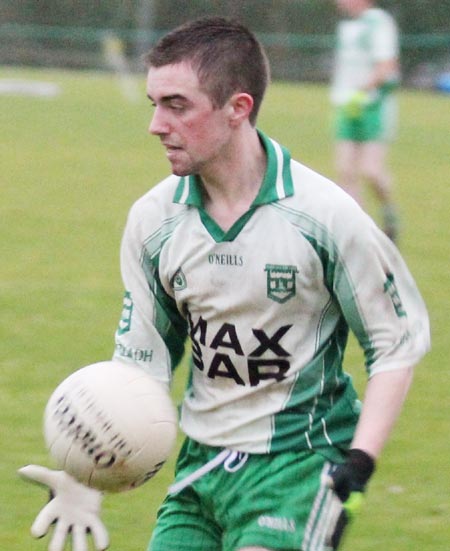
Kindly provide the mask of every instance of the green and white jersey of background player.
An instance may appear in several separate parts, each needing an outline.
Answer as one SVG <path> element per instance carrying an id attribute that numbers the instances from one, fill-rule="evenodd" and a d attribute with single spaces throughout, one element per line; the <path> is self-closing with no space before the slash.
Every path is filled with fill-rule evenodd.
<path id="1" fill-rule="evenodd" d="M 398 58 L 399 54 L 399 42 L 397 26 L 393 18 L 384 10 L 377 8 L 372 8 L 363 12 L 360 17 L 341 21 L 338 26 L 337 31 L 336 57 L 331 92 L 332 102 L 336 105 L 345 105 L 355 92 L 364 89 L 368 81 L 376 63 Z M 385 85 L 382 91 L 387 92 L 398 83 L 399 75 L 395 75 L 391 81 Z"/>
<path id="2" fill-rule="evenodd" d="M 137 201 L 131 209 L 124 234 L 121 255 L 122 273 L 126 291 L 123 313 L 116 336 L 116 359 L 137 363 L 159 379 L 168 382 L 181 357 L 186 336 L 192 341 L 191 372 L 182 407 L 181 427 L 187 435 L 204 444 L 253 453 L 316 449 L 333 460 L 337 448 L 348 446 L 360 407 L 349 376 L 341 369 L 349 326 L 364 350 L 368 375 L 414 365 L 429 347 L 428 315 L 413 279 L 394 246 L 349 196 L 333 183 L 295 161 L 283 147 L 260 133 L 269 160 L 261 190 L 250 208 L 226 233 L 205 212 L 197 178 L 170 176 Z"/>

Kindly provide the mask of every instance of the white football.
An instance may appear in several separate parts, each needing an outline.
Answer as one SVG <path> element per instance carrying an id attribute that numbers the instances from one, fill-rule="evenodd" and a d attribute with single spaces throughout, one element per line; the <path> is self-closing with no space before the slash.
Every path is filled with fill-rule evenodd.
<path id="1" fill-rule="evenodd" d="M 47 447 L 58 468 L 62 469 L 86 485 L 106 492 L 120 492 L 140 486 L 156 474 L 170 455 L 176 440 L 177 426 L 177 413 L 166 387 L 151 377 L 138 367 L 113 361 L 105 361 L 86 366 L 68 376 L 53 392 L 45 408 L 44 421 L 44 434 Z"/>

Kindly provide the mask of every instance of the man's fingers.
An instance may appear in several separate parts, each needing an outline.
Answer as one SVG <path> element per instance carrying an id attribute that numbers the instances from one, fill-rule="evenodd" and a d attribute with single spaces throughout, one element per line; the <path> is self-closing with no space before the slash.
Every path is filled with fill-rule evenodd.
<path id="1" fill-rule="evenodd" d="M 55 482 L 55 478 L 58 474 L 59 471 L 54 471 L 42 466 L 38 465 L 28 465 L 21 468 L 17 471 L 19 475 L 36 483 L 47 486 L 52 487 Z"/>
<path id="2" fill-rule="evenodd" d="M 66 538 L 68 537 L 70 529 L 70 525 L 60 519 L 59 519 L 55 525 L 52 537 L 48 547 L 48 551 L 63 551 L 64 549 Z"/>
<path id="3" fill-rule="evenodd" d="M 106 550 L 109 546 L 109 536 L 107 531 L 105 527 L 101 521 L 97 519 L 95 522 L 91 523 L 90 528 L 91 533 L 94 541 L 95 547 L 98 551 L 102 551 Z"/>
<path id="4" fill-rule="evenodd" d="M 51 502 L 43 508 L 39 513 L 36 518 L 31 527 L 31 532 L 32 536 L 36 538 L 40 538 L 46 535 L 51 525 L 57 518 L 57 513 L 54 509 Z"/>
<path id="5" fill-rule="evenodd" d="M 88 551 L 87 535 L 85 526 L 76 526 L 76 525 L 72 527 L 71 535 L 72 539 L 72 551 Z"/>
<path id="6" fill-rule="evenodd" d="M 334 489 L 335 486 L 334 481 L 334 480 L 331 475 L 326 475 L 325 478 L 325 485 L 327 488 Z"/>

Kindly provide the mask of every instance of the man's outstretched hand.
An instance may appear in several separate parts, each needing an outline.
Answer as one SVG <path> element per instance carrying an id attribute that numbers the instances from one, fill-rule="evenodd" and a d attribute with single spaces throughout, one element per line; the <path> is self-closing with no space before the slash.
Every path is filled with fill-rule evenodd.
<path id="1" fill-rule="evenodd" d="M 30 481 L 48 487 L 51 499 L 38 514 L 31 528 L 32 537 L 40 538 L 46 535 L 52 525 L 54 525 L 53 534 L 49 543 L 48 551 L 63 551 L 66 539 L 72 537 L 72 551 L 88 551 L 87 535 L 92 534 L 95 547 L 98 551 L 104 551 L 109 546 L 109 538 L 108 533 L 100 518 L 102 493 L 78 482 L 64 471 L 53 470 L 37 465 L 28 465 L 17 470 L 19 474 Z"/>

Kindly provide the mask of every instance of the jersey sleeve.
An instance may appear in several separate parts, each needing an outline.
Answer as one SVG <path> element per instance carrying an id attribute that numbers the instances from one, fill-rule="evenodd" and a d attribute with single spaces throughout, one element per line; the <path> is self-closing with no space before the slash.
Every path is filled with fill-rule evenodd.
<path id="1" fill-rule="evenodd" d="M 140 207 L 134 205 L 130 212 L 122 239 L 120 259 L 122 278 L 125 290 L 122 313 L 115 336 L 115 346 L 114 359 L 137 364 L 161 382 L 170 383 L 172 371 L 176 368 L 182 358 L 187 332 L 187 324 L 176 308 L 175 301 L 164 291 L 159 278 L 159 254 L 161 245 L 150 255 L 145 242 L 152 236 L 156 236 L 152 241 L 158 240 L 158 227 L 150 227 L 148 220 L 152 220 L 151 211 L 142 216 Z"/>
<path id="2" fill-rule="evenodd" d="M 364 352 L 367 371 L 370 376 L 380 372 L 412 367 L 420 360 L 430 347 L 430 335 L 428 314 L 425 305 L 413 278 L 398 250 L 367 215 L 359 211 L 349 214 L 347 225 L 353 226 L 338 243 L 332 264 L 333 282 L 333 290 L 347 323 L 357 339 Z"/>
<path id="3" fill-rule="evenodd" d="M 399 42 L 397 25 L 394 20 L 389 14 L 380 12 L 379 16 L 374 23 L 371 35 L 373 58 L 375 62 L 381 62 L 399 58 Z"/>

